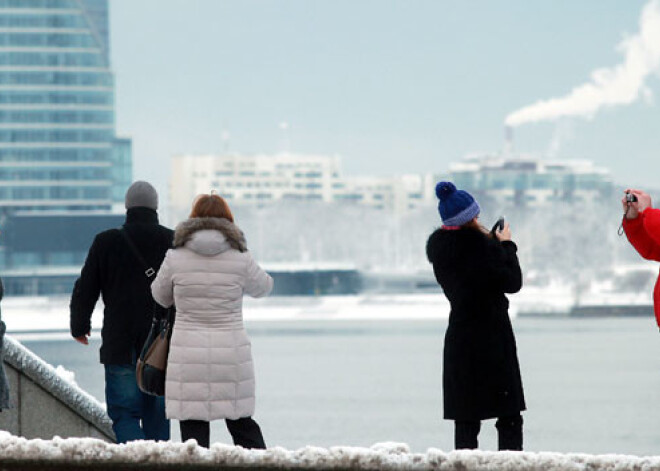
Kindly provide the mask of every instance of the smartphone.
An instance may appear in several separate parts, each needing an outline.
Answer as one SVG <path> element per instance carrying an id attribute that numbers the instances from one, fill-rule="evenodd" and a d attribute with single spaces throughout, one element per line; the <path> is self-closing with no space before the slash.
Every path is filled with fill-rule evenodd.
<path id="1" fill-rule="evenodd" d="M 504 216 L 501 216 L 492 227 L 491 232 L 492 235 L 495 236 L 496 232 L 503 229 L 504 228 L 505 220 Z"/>

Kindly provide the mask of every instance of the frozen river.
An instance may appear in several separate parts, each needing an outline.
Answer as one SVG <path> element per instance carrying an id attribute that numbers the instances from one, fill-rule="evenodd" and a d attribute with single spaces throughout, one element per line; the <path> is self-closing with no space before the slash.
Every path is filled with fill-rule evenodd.
<path id="1" fill-rule="evenodd" d="M 347 445 L 367 446 L 380 441 L 407 442 L 413 451 L 425 451 L 429 446 L 449 450 L 453 443 L 453 424 L 442 420 L 441 383 L 442 343 L 446 322 L 442 319 L 390 320 L 285 320 L 275 321 L 253 320 L 247 323 L 252 340 L 257 373 L 257 411 L 255 417 L 261 424 L 267 444 L 287 447 Z M 616 319 L 520 318 L 514 321 L 529 412 L 525 413 L 525 449 L 532 451 L 548 451 L 660 455 L 660 336 L 653 318 Z M 60 365 L 74 372 L 78 384 L 103 401 L 103 370 L 98 361 L 98 339 L 85 348 L 63 335 L 23 337 L 23 343 L 55 366 Z M 483 425 L 481 449 L 496 449 L 496 438 L 492 420 Z M 229 443 L 229 437 L 222 422 L 214 424 L 211 440 Z M 173 436 L 178 438 L 178 424 L 173 423 Z"/>

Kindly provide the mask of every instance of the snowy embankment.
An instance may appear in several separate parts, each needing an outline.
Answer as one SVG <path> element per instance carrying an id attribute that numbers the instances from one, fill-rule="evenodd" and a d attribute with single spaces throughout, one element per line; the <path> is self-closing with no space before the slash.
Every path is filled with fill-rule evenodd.
<path id="1" fill-rule="evenodd" d="M 95 439 L 81 438 L 75 439 L 29 440 L 0 431 L 0 469 L 213 469 L 306 469 L 349 470 L 555 470 L 660 470 L 660 457 L 639 457 L 619 455 L 601 455 L 513 452 L 456 451 L 447 453 L 431 448 L 425 453 L 410 453 L 408 445 L 396 443 L 376 444 L 370 448 L 340 447 L 329 448 L 307 447 L 294 451 L 277 447 L 266 450 L 249 450 L 222 444 L 213 444 L 210 450 L 197 447 L 194 441 L 179 443 L 134 442 L 124 445 L 114 445 Z"/>
<path id="2" fill-rule="evenodd" d="M 448 318 L 450 309 L 448 301 L 440 291 L 432 293 L 398 294 L 391 295 L 381 294 L 367 294 L 340 296 L 300 297 L 273 297 L 258 299 L 244 299 L 244 318 L 249 322 L 272 321 L 316 321 L 381 320 L 440 320 Z M 17 297 L 4 299 L 2 305 L 2 314 L 9 334 L 21 332 L 21 339 L 27 339 L 29 335 L 38 336 L 46 332 L 67 332 L 69 328 L 69 297 Z M 564 290 L 555 290 L 541 291 L 532 289 L 511 297 L 510 316 L 515 317 L 519 312 L 529 312 L 559 314 L 567 314 L 570 309 L 572 297 Z M 103 316 L 103 306 L 99 301 L 92 317 L 92 329 L 96 334 L 101 329 Z"/>
<path id="3" fill-rule="evenodd" d="M 321 320 L 325 321 L 415 319 L 447 319 L 449 312 L 449 304 L 441 292 L 431 294 L 377 295 L 326 296 L 316 297 L 273 297 L 258 299 L 244 299 L 244 318 L 248 321 L 306 321 Z M 69 328 L 69 297 L 10 297 L 2 300 L 2 316 L 7 326 L 8 333 L 13 334 L 20 332 L 22 341 L 31 337 L 26 334 L 31 333 L 37 337 L 44 332 L 67 332 Z M 92 329 L 96 333 L 101 329 L 103 316 L 103 306 L 99 301 L 92 317 Z"/>

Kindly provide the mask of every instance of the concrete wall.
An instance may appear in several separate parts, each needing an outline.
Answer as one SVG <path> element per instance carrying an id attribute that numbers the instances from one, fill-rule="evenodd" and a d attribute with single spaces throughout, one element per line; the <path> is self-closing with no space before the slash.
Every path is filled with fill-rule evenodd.
<path id="1" fill-rule="evenodd" d="M 13 339 L 4 337 L 4 364 L 10 386 L 10 393 L 12 408 L 0 411 L 0 429 L 30 439 L 35 438 L 50 439 L 56 436 L 63 437 L 94 437 L 110 442 L 115 441 L 111 426 L 111 422 L 102 406 L 93 398 L 73 384 L 69 383 L 57 375 L 52 367 Z"/>

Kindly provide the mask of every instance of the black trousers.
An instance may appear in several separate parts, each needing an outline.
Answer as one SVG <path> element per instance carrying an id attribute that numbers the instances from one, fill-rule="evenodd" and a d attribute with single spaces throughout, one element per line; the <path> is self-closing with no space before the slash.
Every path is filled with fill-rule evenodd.
<path id="1" fill-rule="evenodd" d="M 267 449 L 259 425 L 250 417 L 234 420 L 226 419 L 226 425 L 232 437 L 234 444 L 247 449 Z M 210 423 L 206 421 L 196 420 L 182 420 L 180 424 L 181 437 L 184 442 L 189 439 L 196 439 L 199 445 L 203 447 L 209 448 L 210 442 Z"/>
<path id="2" fill-rule="evenodd" d="M 521 451 L 523 447 L 523 419 L 521 415 L 516 415 L 498 418 L 495 425 L 498 432 L 498 450 L 516 450 Z M 457 420 L 455 423 L 455 449 L 478 449 L 478 436 L 481 426 L 481 421 L 461 421 Z"/>

